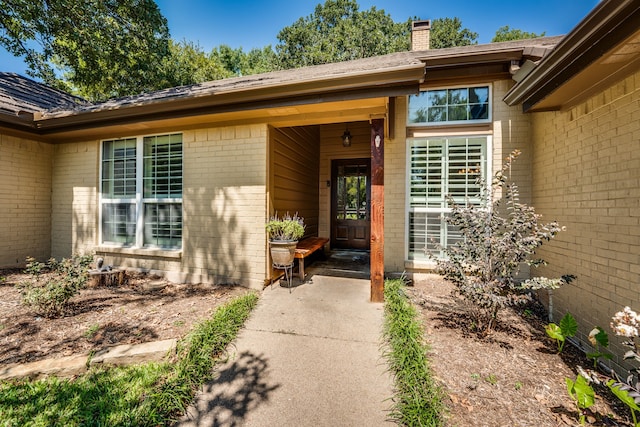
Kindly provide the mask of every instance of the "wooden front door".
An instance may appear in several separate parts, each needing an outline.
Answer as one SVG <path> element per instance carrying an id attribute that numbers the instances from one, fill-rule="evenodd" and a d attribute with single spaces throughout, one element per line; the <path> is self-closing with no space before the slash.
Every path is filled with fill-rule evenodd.
<path id="1" fill-rule="evenodd" d="M 370 167 L 371 163 L 370 159 L 349 159 L 345 160 L 332 160 L 332 180 L 331 184 L 332 190 L 331 248 L 348 249 L 370 249 Z"/>

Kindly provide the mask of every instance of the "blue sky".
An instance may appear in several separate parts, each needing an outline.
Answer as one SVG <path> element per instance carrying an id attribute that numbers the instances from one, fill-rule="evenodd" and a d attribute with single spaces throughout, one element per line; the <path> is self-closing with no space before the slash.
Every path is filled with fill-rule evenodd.
<path id="1" fill-rule="evenodd" d="M 245 51 L 270 44 L 275 47 L 279 30 L 295 22 L 298 18 L 312 14 L 317 4 L 325 2 L 318 0 L 156 0 L 163 14 L 167 18 L 172 38 L 178 40 L 188 40 L 199 43 L 206 51 L 221 44 L 226 44 L 234 48 L 242 47 Z M 459 17 L 464 27 L 479 33 L 479 43 L 488 43 L 499 27 L 506 25 L 526 31 L 551 35 L 566 34 L 597 4 L 598 0 L 477 0 L 359 0 L 360 10 L 365 10 L 374 6 L 378 9 L 383 9 L 397 22 L 416 16 L 422 19 L 433 19 L 445 17 Z M 26 68 L 21 58 L 15 58 L 0 47 L 0 70 L 25 74 Z"/>

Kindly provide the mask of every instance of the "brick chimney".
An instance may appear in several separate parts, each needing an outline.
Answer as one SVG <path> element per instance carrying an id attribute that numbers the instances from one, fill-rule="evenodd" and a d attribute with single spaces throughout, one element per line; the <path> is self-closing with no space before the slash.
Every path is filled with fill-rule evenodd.
<path id="1" fill-rule="evenodd" d="M 430 20 L 423 20 L 419 21 L 413 21 L 411 29 L 411 51 L 417 51 L 426 50 L 430 48 Z"/>

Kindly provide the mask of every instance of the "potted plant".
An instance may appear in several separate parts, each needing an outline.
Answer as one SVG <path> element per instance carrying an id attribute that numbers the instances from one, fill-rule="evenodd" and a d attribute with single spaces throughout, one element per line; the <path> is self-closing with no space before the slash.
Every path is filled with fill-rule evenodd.
<path id="1" fill-rule="evenodd" d="M 288 213 L 280 218 L 277 214 L 269 219 L 266 225 L 266 229 L 270 244 L 271 255 L 273 264 L 277 266 L 289 266 L 293 264 L 297 242 L 304 234 L 305 227 L 303 218 L 296 213 L 293 217 Z"/>

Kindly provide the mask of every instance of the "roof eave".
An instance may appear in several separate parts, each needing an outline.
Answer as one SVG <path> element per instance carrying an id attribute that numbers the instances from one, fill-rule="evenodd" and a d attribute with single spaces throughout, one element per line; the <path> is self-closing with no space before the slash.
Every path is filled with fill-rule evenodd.
<path id="1" fill-rule="evenodd" d="M 332 76 L 322 79 L 313 79 L 298 81 L 223 90 L 200 96 L 158 100 L 146 103 L 85 112 L 68 111 L 50 114 L 36 115 L 35 120 L 37 129 L 41 132 L 47 133 L 61 129 L 69 129 L 77 126 L 82 127 L 95 123 L 116 122 L 120 123 L 142 119 L 152 119 L 156 116 L 165 118 L 168 113 L 180 116 L 199 114 L 209 108 L 223 109 L 232 112 L 234 108 L 247 109 L 253 105 L 258 108 L 271 101 L 279 103 L 286 102 L 302 103 L 306 100 L 316 102 L 321 98 L 329 98 L 331 94 L 346 94 L 358 92 L 360 96 L 367 96 L 365 89 L 373 89 L 388 88 L 388 95 L 393 94 L 393 88 L 397 86 L 399 95 L 412 90 L 408 86 L 414 87 L 417 93 L 419 83 L 424 79 L 424 64 L 417 62 L 373 72 L 369 71 L 361 71 L 337 77 Z M 376 92 L 379 96 L 380 91 L 372 90 L 372 97 Z"/>
<path id="2" fill-rule="evenodd" d="M 585 68 L 594 62 L 612 48 L 633 34 L 640 19 L 640 3 L 635 0 L 620 0 L 608 1 L 604 0 L 597 6 L 557 45 L 555 49 L 540 62 L 537 67 L 507 93 L 503 99 L 510 107 L 521 103 L 525 112 L 530 111 L 538 103 Z"/>

